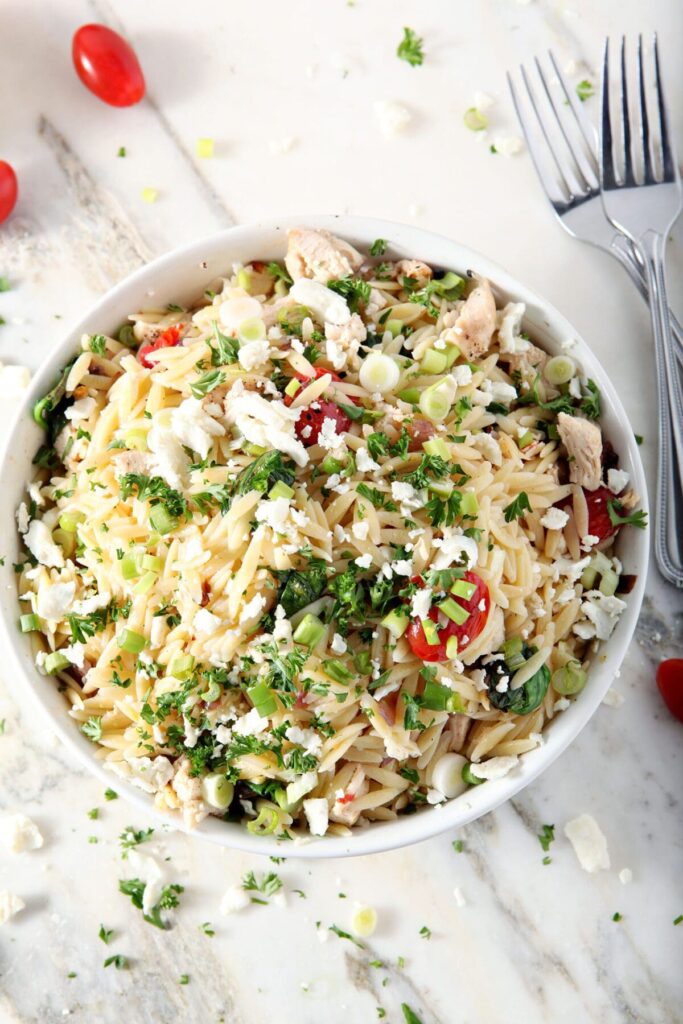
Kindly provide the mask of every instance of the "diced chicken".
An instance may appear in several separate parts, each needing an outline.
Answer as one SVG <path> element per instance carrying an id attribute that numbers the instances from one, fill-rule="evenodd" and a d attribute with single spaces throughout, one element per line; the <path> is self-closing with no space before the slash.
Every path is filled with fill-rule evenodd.
<path id="1" fill-rule="evenodd" d="M 304 228 L 295 228 L 288 231 L 288 249 L 285 258 L 286 267 L 294 281 L 303 278 L 311 278 L 324 284 L 332 280 L 353 275 L 363 263 L 363 256 L 347 242 L 336 237 L 326 230 L 315 230 Z"/>
<path id="2" fill-rule="evenodd" d="M 361 812 L 355 805 L 358 797 L 363 796 L 369 791 L 369 785 L 364 772 L 360 766 L 355 771 L 343 794 L 338 796 L 329 816 L 334 821 L 340 822 L 350 826 L 355 824 Z"/>
<path id="3" fill-rule="evenodd" d="M 426 284 L 432 277 L 432 271 L 431 267 L 421 261 L 412 259 L 399 260 L 395 265 L 395 275 L 399 280 L 404 277 L 412 278 L 417 281 L 420 286 Z"/>
<path id="4" fill-rule="evenodd" d="M 524 351 L 520 353 L 508 353 L 501 357 L 507 360 L 509 373 L 519 372 L 524 377 L 530 376 L 535 372 L 542 373 L 549 357 L 546 352 L 529 342 L 528 348 Z"/>
<path id="5" fill-rule="evenodd" d="M 559 413 L 557 422 L 559 437 L 566 448 L 570 460 L 569 464 L 570 480 L 591 491 L 596 490 L 600 484 L 602 473 L 602 438 L 600 428 L 595 424 L 584 418 L 571 416 L 565 413 Z"/>
<path id="6" fill-rule="evenodd" d="M 194 828 L 208 815 L 209 811 L 202 798 L 201 779 L 190 776 L 190 761 L 185 757 L 181 757 L 175 766 L 176 772 L 170 784 L 181 801 L 184 824 L 189 828 Z"/>
<path id="7" fill-rule="evenodd" d="M 450 733 L 450 740 L 448 746 L 448 750 L 460 753 L 464 746 L 472 719 L 463 714 L 451 715 L 448 725 Z"/>
<path id="8" fill-rule="evenodd" d="M 149 475 L 151 462 L 149 454 L 135 450 L 121 452 L 115 455 L 113 459 L 115 467 L 115 476 L 119 478 L 127 474 L 132 474 Z"/>
<path id="9" fill-rule="evenodd" d="M 474 360 L 488 351 L 496 325 L 496 309 L 495 300 L 488 281 L 482 278 L 466 300 L 455 325 L 457 345 L 468 360 Z"/>

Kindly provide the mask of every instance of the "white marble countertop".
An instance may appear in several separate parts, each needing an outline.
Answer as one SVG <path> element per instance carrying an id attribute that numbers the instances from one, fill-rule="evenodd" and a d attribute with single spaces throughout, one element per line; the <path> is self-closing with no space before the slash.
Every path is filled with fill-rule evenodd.
<path id="1" fill-rule="evenodd" d="M 621 0 L 483 0 L 467 6 L 447 0 L 325 0 L 179 3 L 91 0 L 48 5 L 34 0 L 4 0 L 0 38 L 1 153 L 20 173 L 21 200 L 12 219 L 0 229 L 0 268 L 14 288 L 0 297 L 0 359 L 33 366 L 91 301 L 149 257 L 225 226 L 282 213 L 348 212 L 415 221 L 481 250 L 554 302 L 595 348 L 623 397 L 652 477 L 655 433 L 653 375 L 646 310 L 616 263 L 564 235 L 544 204 L 526 153 L 510 159 L 489 153 L 489 142 L 517 131 L 504 83 L 504 69 L 552 44 L 564 62 L 577 61 L 575 80 L 594 75 L 604 33 L 659 29 L 679 145 L 683 145 L 683 109 L 679 57 L 683 44 L 683 10 L 672 0 Z M 186 888 L 171 931 L 152 929 L 116 889 L 122 870 L 117 836 L 125 826 L 149 824 L 120 800 L 106 803 L 102 788 L 59 747 L 35 713 L 0 693 L 0 812 L 26 811 L 46 836 L 43 849 L 20 856 L 0 851 L 0 887 L 21 895 L 27 908 L 0 930 L 0 1021 L 50 1023 L 54 1021 L 209 1024 L 364 1024 L 380 1019 L 400 1024 L 405 1001 L 425 1024 L 671 1023 L 682 1020 L 683 928 L 672 923 L 683 912 L 680 727 L 662 707 L 654 682 L 654 665 L 683 647 L 683 601 L 653 573 L 639 630 L 615 687 L 625 699 L 621 708 L 602 707 L 571 749 L 517 799 L 462 831 L 398 852 L 352 861 L 274 864 L 172 834 L 155 837 L 149 847 L 171 858 L 169 870 Z M 126 111 L 105 107 L 81 87 L 70 65 L 70 37 L 79 23 L 101 20 L 121 29 L 135 45 L 148 79 L 148 100 Z M 286 905 L 253 906 L 237 916 L 220 917 L 220 895 L 246 871 L 278 870 L 288 893 Z M 584 811 L 594 814 L 608 839 L 613 869 L 592 876 L 583 872 L 561 831 L 565 821 Z M 346 931 L 355 901 L 375 905 L 380 925 L 364 951 L 326 930 L 333 923 Z M 414 118 L 406 133 L 388 141 L 379 135 L 372 103 L 384 98 L 408 105 Z M 479 141 L 463 127 L 462 115 L 480 89 L 496 97 L 488 140 Z M 413 69 L 393 56 L 405 24 L 424 36 L 427 60 Z M 557 826 L 549 866 L 536 836 L 544 822 Z M 199 136 L 216 138 L 214 160 L 194 157 Z M 129 970 L 102 969 L 112 952 L 129 956 Z M 100 923 L 116 932 L 109 947 L 97 939 Z M 142 202 L 143 187 L 159 189 L 156 204 Z M 683 263 L 673 239 L 672 282 Z M 616 876 L 626 866 L 634 877 L 625 887 Z M 216 935 L 199 930 L 208 920 Z"/>

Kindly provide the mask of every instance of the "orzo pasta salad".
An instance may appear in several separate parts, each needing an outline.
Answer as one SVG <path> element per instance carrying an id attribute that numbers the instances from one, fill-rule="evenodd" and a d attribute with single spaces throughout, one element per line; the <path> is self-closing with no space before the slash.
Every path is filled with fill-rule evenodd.
<path id="1" fill-rule="evenodd" d="M 150 793 L 160 809 L 179 809 L 190 828 L 210 814 L 243 822 L 251 833 L 279 836 L 338 834 L 453 798 L 514 768 L 519 757 L 542 742 L 544 728 L 583 688 L 596 646 L 614 630 L 630 583 L 613 551 L 614 538 L 625 525 L 644 526 L 638 499 L 600 427 L 600 392 L 567 351 L 551 358 L 522 331 L 523 304 L 497 305 L 488 281 L 433 268 L 418 259 L 394 259 L 381 238 L 365 254 L 323 230 L 290 230 L 285 261 L 240 264 L 192 309 L 175 305 L 132 314 L 115 335 L 89 334 L 54 388 L 33 410 L 47 434 L 17 520 L 27 554 L 20 571 L 21 629 L 33 635 L 38 670 L 55 678 L 77 723 L 110 770 Z"/>

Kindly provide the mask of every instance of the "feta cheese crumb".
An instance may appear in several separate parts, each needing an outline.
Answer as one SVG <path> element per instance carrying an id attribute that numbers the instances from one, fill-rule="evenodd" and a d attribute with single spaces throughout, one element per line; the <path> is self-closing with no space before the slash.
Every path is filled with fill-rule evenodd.
<path id="1" fill-rule="evenodd" d="M 412 121 L 412 114 L 406 107 L 394 101 L 384 100 L 374 101 L 373 109 L 379 123 L 381 133 L 385 138 L 390 138 L 404 131 Z"/>
<path id="2" fill-rule="evenodd" d="M 324 798 L 312 798 L 303 800 L 303 805 L 304 813 L 308 822 L 311 834 L 319 836 L 326 835 L 329 819 L 328 801 Z"/>
<path id="3" fill-rule="evenodd" d="M 500 756 L 494 757 L 480 763 L 472 763 L 470 769 L 472 774 L 479 778 L 487 780 L 493 780 L 501 778 L 508 774 L 516 765 L 519 759 L 516 755 L 511 756 Z"/>
<path id="4" fill-rule="evenodd" d="M 593 817 L 588 814 L 584 814 L 566 823 L 564 827 L 564 833 L 571 843 L 582 868 L 588 872 L 593 873 L 603 869 L 609 869 L 610 862 L 606 838 Z"/>
<path id="5" fill-rule="evenodd" d="M 369 523 L 366 521 L 353 522 L 351 529 L 354 537 L 359 540 L 363 540 L 367 539 L 369 528 Z"/>
<path id="6" fill-rule="evenodd" d="M 610 688 L 605 695 L 602 701 L 602 704 L 616 709 L 622 706 L 625 699 L 623 695 L 613 688 Z"/>
<path id="7" fill-rule="evenodd" d="M 268 358 L 269 350 L 269 342 L 265 339 L 258 339 L 240 345 L 238 356 L 239 362 L 242 367 L 249 372 L 257 369 L 265 364 Z"/>
<path id="8" fill-rule="evenodd" d="M 363 569 L 368 569 L 372 565 L 373 559 L 371 553 L 367 553 L 359 557 L 354 560 L 356 565 Z"/>
<path id="9" fill-rule="evenodd" d="M 633 876 L 631 869 L 627 868 L 624 868 L 619 871 L 618 876 L 619 881 L 623 885 L 629 884 L 632 880 Z"/>
<path id="10" fill-rule="evenodd" d="M 24 901 L 19 897 L 6 890 L 0 891 L 0 925 L 4 924 L 12 917 L 19 912 L 24 909 L 25 905 Z"/>
<path id="11" fill-rule="evenodd" d="M 622 492 L 629 482 L 629 474 L 625 471 L 617 469 L 609 469 L 607 473 L 607 483 L 608 487 L 612 493 L 617 494 Z"/>
<path id="12" fill-rule="evenodd" d="M 247 892 L 239 885 L 231 885 L 225 892 L 222 898 L 220 906 L 220 911 L 222 915 L 228 915 L 234 913 L 240 912 L 250 905 L 250 898 Z"/>
<path id="13" fill-rule="evenodd" d="M 419 590 L 414 593 L 411 599 L 411 616 L 420 620 L 425 619 L 429 616 L 429 612 L 431 607 L 432 595 L 432 589 L 428 587 Z"/>
<path id="14" fill-rule="evenodd" d="M 347 644 L 343 637 L 339 634 L 335 632 L 330 646 L 332 651 L 339 654 L 344 654 L 347 650 Z"/>
<path id="15" fill-rule="evenodd" d="M 569 520 L 569 515 L 563 510 L 557 507 L 551 506 L 540 519 L 540 524 L 545 528 L 549 530 L 562 530 Z"/>
<path id="16" fill-rule="evenodd" d="M 43 837 L 35 823 L 23 813 L 18 813 L 0 819 L 0 836 L 5 846 L 10 852 L 19 854 L 41 848 L 44 842 Z"/>
<path id="17" fill-rule="evenodd" d="M 466 906 L 466 901 L 460 887 L 455 887 L 453 893 L 456 903 L 458 907 L 462 907 Z"/>

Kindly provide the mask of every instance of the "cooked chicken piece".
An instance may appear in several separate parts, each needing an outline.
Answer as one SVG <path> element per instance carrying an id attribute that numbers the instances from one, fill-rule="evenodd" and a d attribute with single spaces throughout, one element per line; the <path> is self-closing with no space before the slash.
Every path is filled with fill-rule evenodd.
<path id="1" fill-rule="evenodd" d="M 173 789 L 182 802 L 182 810 L 184 823 L 188 828 L 193 829 L 208 815 L 209 811 L 201 796 L 201 780 L 190 775 L 190 760 L 183 756 L 176 763 L 176 771 L 171 783 Z"/>
<path id="2" fill-rule="evenodd" d="M 455 752 L 461 752 L 466 740 L 468 731 L 472 720 L 465 715 L 457 714 L 450 717 L 448 725 L 450 732 L 450 740 L 448 745 L 448 749 Z"/>
<path id="3" fill-rule="evenodd" d="M 115 475 L 117 479 L 127 474 L 131 474 L 148 475 L 150 467 L 150 457 L 146 453 L 134 450 L 120 452 L 112 458 L 115 465 Z"/>
<path id="4" fill-rule="evenodd" d="M 478 284 L 469 295 L 455 324 L 456 342 L 462 353 L 469 360 L 474 360 L 488 351 L 496 325 L 496 304 L 488 280 L 481 278 Z"/>
<path id="5" fill-rule="evenodd" d="M 548 354 L 544 351 L 531 343 L 529 343 L 529 347 L 524 351 L 519 353 L 507 353 L 501 357 L 501 360 L 506 359 L 508 363 L 508 371 L 511 375 L 514 372 L 520 372 L 523 377 L 532 376 L 534 372 L 542 373 L 545 366 L 549 358 Z"/>
<path id="6" fill-rule="evenodd" d="M 618 497 L 618 502 L 624 510 L 631 512 L 639 506 L 641 500 L 639 495 L 631 488 Z"/>
<path id="7" fill-rule="evenodd" d="M 600 484 L 602 473 L 602 438 L 600 428 L 595 424 L 584 418 L 572 416 L 562 412 L 558 414 L 557 426 L 560 439 L 568 451 L 570 480 L 591 491 L 596 490 Z"/>
<path id="8" fill-rule="evenodd" d="M 295 228 L 288 231 L 288 249 L 285 258 L 285 264 L 294 282 L 300 278 L 311 278 L 325 284 L 332 280 L 353 275 L 362 265 L 364 257 L 347 242 L 336 237 L 326 230 L 315 230 L 304 228 Z"/>
<path id="9" fill-rule="evenodd" d="M 426 264 L 418 260 L 407 260 L 399 260 L 395 265 L 395 275 L 399 280 L 404 277 L 412 278 L 417 281 L 420 286 L 425 285 L 432 277 L 432 269 Z"/>

